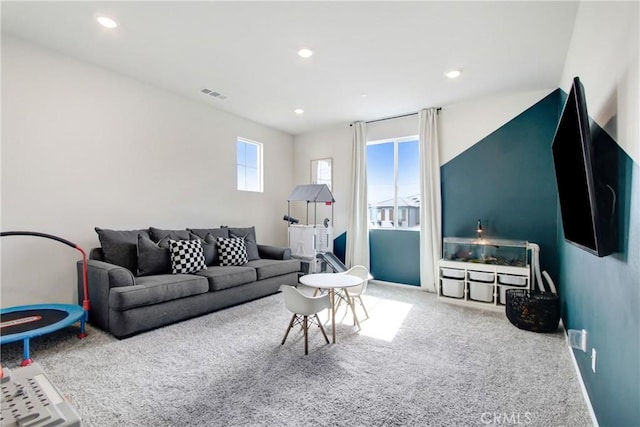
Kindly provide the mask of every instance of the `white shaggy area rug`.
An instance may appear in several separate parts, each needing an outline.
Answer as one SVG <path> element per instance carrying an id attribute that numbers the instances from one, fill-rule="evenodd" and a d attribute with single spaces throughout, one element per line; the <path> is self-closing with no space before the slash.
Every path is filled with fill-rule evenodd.
<path id="1" fill-rule="evenodd" d="M 546 335 L 521 330 L 510 324 L 503 313 L 455 306 L 438 301 L 435 295 L 408 288 L 371 284 L 364 299 L 371 318 L 362 322 L 362 330 L 358 332 L 346 310 L 339 313 L 336 344 L 326 344 L 318 328 L 310 331 L 309 355 L 305 356 L 301 330 L 293 329 L 285 345 L 279 345 L 290 318 L 281 293 L 121 340 L 89 326 L 87 339 L 78 340 L 76 326 L 31 341 L 31 355 L 78 411 L 85 426 L 456 426 L 510 425 L 583 427 L 592 424 L 562 331 Z M 2 346 L 2 365 L 16 370 L 22 355 L 21 342 Z"/>

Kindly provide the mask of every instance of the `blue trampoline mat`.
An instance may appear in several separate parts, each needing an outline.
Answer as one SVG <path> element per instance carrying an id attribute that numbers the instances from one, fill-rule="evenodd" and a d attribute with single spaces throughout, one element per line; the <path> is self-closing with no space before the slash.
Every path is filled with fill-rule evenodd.
<path id="1" fill-rule="evenodd" d="M 81 306 L 68 304 L 38 304 L 34 305 L 28 305 L 18 306 L 0 309 L 0 344 L 4 344 L 36 337 L 50 333 L 71 325 L 76 322 L 81 321 L 83 327 L 86 317 L 86 313 Z"/>

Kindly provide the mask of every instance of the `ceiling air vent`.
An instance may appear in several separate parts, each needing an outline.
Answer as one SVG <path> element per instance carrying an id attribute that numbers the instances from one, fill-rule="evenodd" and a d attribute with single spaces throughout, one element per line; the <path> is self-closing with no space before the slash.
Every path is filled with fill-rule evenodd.
<path id="1" fill-rule="evenodd" d="M 225 100 L 229 97 L 219 92 L 210 90 L 210 89 L 205 88 L 201 90 L 201 92 L 210 96 L 221 100 Z"/>

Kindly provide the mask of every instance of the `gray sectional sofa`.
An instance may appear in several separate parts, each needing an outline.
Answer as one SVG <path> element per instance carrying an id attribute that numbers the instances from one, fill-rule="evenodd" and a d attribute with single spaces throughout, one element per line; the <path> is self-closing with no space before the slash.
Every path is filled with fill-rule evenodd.
<path id="1" fill-rule="evenodd" d="M 102 246 L 91 250 L 88 262 L 88 282 L 90 303 L 89 322 L 119 338 L 123 338 L 145 331 L 242 303 L 278 292 L 281 284 L 297 285 L 300 262 L 291 258 L 291 250 L 287 248 L 257 244 L 254 227 L 225 227 L 206 229 L 164 230 L 152 227 L 148 229 L 130 230 L 110 230 L 95 228 Z M 200 266 L 201 270 L 189 273 L 175 273 L 173 263 L 176 259 L 175 242 L 198 241 L 196 247 L 201 247 L 205 266 Z M 224 258 L 226 247 L 220 245 L 232 240 L 244 243 L 246 258 L 241 265 L 222 265 L 236 262 Z M 80 302 L 84 299 L 82 281 L 82 262 L 78 262 L 78 293 Z"/>

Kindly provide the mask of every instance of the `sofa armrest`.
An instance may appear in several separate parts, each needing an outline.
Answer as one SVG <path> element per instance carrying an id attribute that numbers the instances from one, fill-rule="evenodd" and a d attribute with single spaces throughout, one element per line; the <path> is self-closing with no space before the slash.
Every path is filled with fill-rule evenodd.
<path id="1" fill-rule="evenodd" d="M 287 247 L 281 247 L 277 246 L 265 245 L 258 244 L 258 250 L 260 258 L 268 259 L 285 260 L 291 259 L 291 249 Z"/>
<path id="2" fill-rule="evenodd" d="M 99 327 L 104 330 L 109 330 L 109 293 L 111 288 L 118 287 L 135 285 L 135 279 L 132 273 L 125 268 L 105 262 L 91 259 L 87 261 L 88 285 L 90 305 L 89 318 L 89 322 Z M 84 298 L 82 261 L 77 261 L 77 277 L 78 299 L 81 302 Z"/>

